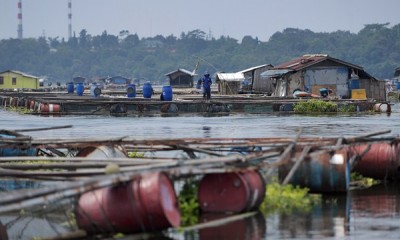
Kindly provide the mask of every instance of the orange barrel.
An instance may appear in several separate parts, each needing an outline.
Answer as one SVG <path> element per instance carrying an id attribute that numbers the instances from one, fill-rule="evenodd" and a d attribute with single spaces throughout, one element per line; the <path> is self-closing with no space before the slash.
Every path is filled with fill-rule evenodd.
<path id="1" fill-rule="evenodd" d="M 353 169 L 354 171 L 358 172 L 364 176 L 373 178 L 378 179 L 386 179 L 391 180 L 400 179 L 400 176 L 398 171 L 400 168 L 400 149 L 397 144 L 383 143 L 373 143 L 370 148 L 361 158 L 355 165 Z M 368 148 L 368 144 L 363 144 L 348 148 L 351 156 L 360 155 Z"/>
<path id="2" fill-rule="evenodd" d="M 171 227 L 178 227 L 180 224 L 180 212 L 176 195 L 172 183 L 165 173 L 151 173 L 136 179 L 127 184 L 123 184 L 113 187 L 103 188 L 85 193 L 79 197 L 78 204 L 75 210 L 75 214 L 77 223 L 80 228 L 90 233 L 114 233 L 118 232 L 125 233 L 132 233 L 154 231 L 159 231 Z"/>
<path id="3" fill-rule="evenodd" d="M 260 205 L 264 198 L 265 194 L 265 184 L 261 175 L 256 171 L 245 171 L 241 172 L 222 173 L 212 174 L 208 174 L 203 177 L 199 184 L 198 197 L 200 207 L 203 212 L 214 212 L 218 213 L 227 212 L 243 212 L 255 209 Z"/>
<path id="4" fill-rule="evenodd" d="M 40 112 L 47 113 L 59 113 L 60 111 L 60 105 L 58 104 L 49 104 L 45 103 L 43 104 L 44 103 L 40 104 Z"/>
<path id="5" fill-rule="evenodd" d="M 288 183 L 294 185 L 302 187 L 307 187 L 312 192 L 328 192 L 330 193 L 347 192 L 349 188 L 350 180 L 350 165 L 349 163 L 346 149 L 340 149 L 342 150 L 336 151 L 334 155 L 328 152 L 313 152 L 308 155 L 299 166 L 292 176 Z M 295 164 L 294 160 L 280 166 L 279 165 L 278 173 L 279 179 L 282 183 Z M 297 151 L 296 155 L 300 155 L 302 153 Z"/>

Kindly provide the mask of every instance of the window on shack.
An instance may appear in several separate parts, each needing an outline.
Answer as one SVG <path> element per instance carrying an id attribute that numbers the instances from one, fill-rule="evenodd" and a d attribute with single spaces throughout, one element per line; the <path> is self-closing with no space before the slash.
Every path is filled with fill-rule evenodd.
<path id="1" fill-rule="evenodd" d="M 0 85 L 4 85 L 4 77 L 1 76 L 0 79 Z"/>
<path id="2" fill-rule="evenodd" d="M 12 85 L 16 85 L 17 83 L 17 78 L 13 77 L 12 80 Z"/>

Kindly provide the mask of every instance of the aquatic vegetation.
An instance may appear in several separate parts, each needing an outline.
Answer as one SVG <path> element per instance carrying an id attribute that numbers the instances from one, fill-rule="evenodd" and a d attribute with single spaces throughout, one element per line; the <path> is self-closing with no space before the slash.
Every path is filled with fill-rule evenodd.
<path id="1" fill-rule="evenodd" d="M 362 188 L 367 188 L 380 183 L 380 181 L 372 178 L 366 177 L 357 172 L 352 172 L 350 176 L 351 181 L 351 185 L 355 187 Z"/>
<path id="2" fill-rule="evenodd" d="M 355 105 L 347 104 L 340 104 L 342 105 L 338 105 L 338 112 L 346 113 L 351 112 L 356 112 L 356 108 Z"/>
<path id="3" fill-rule="evenodd" d="M 180 192 L 178 197 L 180 209 L 181 211 L 181 226 L 188 226 L 193 225 L 198 223 L 200 210 L 199 204 L 197 196 L 198 186 L 198 181 L 197 181 L 193 179 L 188 179 L 190 180 L 186 180 Z"/>
<path id="4" fill-rule="evenodd" d="M 144 152 L 139 152 L 136 150 L 137 151 L 128 152 L 128 157 L 131 158 L 142 158 L 146 155 L 145 154 Z"/>
<path id="5" fill-rule="evenodd" d="M 22 114 L 32 113 L 34 111 L 32 110 L 31 110 L 25 107 L 9 107 L 8 110 L 11 111 L 16 112 Z"/>
<path id="6" fill-rule="evenodd" d="M 317 204 L 321 203 L 321 195 L 309 194 L 309 189 L 291 185 L 282 185 L 275 181 L 266 185 L 266 195 L 264 200 L 260 207 L 260 211 L 265 214 L 269 214 L 278 211 L 284 213 L 290 213 L 294 211 L 301 211 L 306 212 L 311 211 L 312 207 Z"/>
<path id="7" fill-rule="evenodd" d="M 330 101 L 326 101 L 315 99 L 309 99 L 311 100 L 304 101 L 300 101 L 294 104 L 294 112 L 297 113 L 307 113 L 336 112 L 338 111 L 338 105 L 335 103 Z"/>

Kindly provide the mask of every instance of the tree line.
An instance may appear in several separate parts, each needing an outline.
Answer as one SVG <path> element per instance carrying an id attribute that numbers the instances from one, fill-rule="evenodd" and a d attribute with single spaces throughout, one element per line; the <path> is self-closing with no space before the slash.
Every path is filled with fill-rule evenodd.
<path id="1" fill-rule="evenodd" d="M 388 22 L 384 24 L 369 24 L 357 33 L 346 31 L 324 32 L 315 32 L 305 29 L 287 28 L 272 35 L 268 41 L 264 42 L 255 37 L 245 35 L 240 41 L 228 36 L 222 36 L 217 39 L 209 36 L 203 31 L 198 29 L 182 33 L 179 37 L 172 35 L 166 36 L 158 35 L 153 37 L 141 38 L 136 34 L 132 34 L 125 30 L 116 35 L 108 34 L 106 30 L 100 35 L 92 36 L 84 29 L 68 40 L 58 37 L 18 39 L 4 39 L 0 41 L 0 71 L 11 70 L 19 70 L 37 76 L 46 77 L 51 81 L 66 82 L 77 76 L 81 76 L 91 79 L 118 75 L 133 79 L 140 78 L 155 82 L 161 82 L 166 78 L 166 74 L 179 68 L 183 68 L 191 71 L 198 65 L 197 73 L 201 73 L 207 70 L 211 73 L 218 72 L 234 72 L 258 65 L 267 64 L 277 65 L 305 54 L 318 53 L 328 54 L 332 57 L 361 66 L 373 76 L 379 79 L 393 78 L 395 68 L 400 66 L 400 24 L 390 27 Z"/>

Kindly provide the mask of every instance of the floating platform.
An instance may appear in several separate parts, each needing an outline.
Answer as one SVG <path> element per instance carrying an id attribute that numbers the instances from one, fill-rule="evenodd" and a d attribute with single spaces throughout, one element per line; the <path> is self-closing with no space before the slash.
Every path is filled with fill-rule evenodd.
<path id="1" fill-rule="evenodd" d="M 203 100 L 202 95 L 198 94 L 185 94 L 181 95 L 175 94 L 172 101 L 162 101 L 157 95 L 153 95 L 152 98 L 145 98 L 141 97 L 129 98 L 121 92 L 112 92 L 95 97 L 88 94 L 81 96 L 65 93 L 37 92 L 5 92 L 0 94 L 0 104 L 3 108 L 14 107 L 21 107 L 27 109 L 26 113 L 36 114 L 83 115 L 108 115 L 127 116 L 163 114 L 216 114 L 241 113 L 257 114 L 279 112 L 293 112 L 295 103 L 309 99 L 310 98 L 281 98 L 262 95 L 213 95 L 211 100 Z M 331 101 L 341 105 L 354 105 L 357 112 L 390 112 L 390 105 L 387 103 L 377 103 L 372 100 L 342 100 L 326 99 L 326 101 Z"/>

